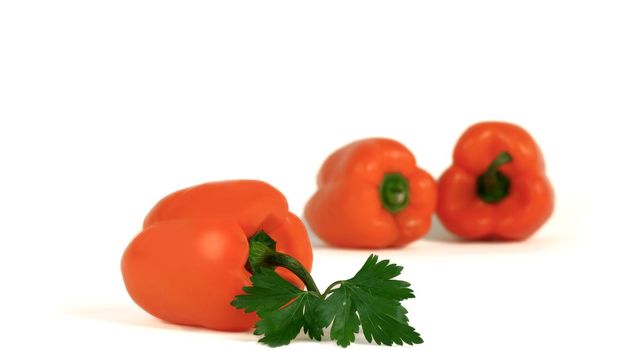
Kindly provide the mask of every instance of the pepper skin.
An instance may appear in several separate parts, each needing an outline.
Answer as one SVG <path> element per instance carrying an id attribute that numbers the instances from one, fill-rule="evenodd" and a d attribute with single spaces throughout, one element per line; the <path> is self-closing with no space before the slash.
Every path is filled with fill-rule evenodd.
<path id="1" fill-rule="evenodd" d="M 253 313 L 248 314 L 229 305 L 235 296 L 243 293 L 242 288 L 249 285 L 250 272 L 245 269 L 249 251 L 248 238 L 262 230 L 277 242 L 277 251 L 288 254 L 297 259 L 310 271 L 312 262 L 312 252 L 305 227 L 300 219 L 288 211 L 287 201 L 279 191 L 264 182 L 248 180 L 207 183 L 178 191 L 159 201 L 146 217 L 143 230 L 134 238 L 125 251 L 121 263 L 122 273 L 127 290 L 134 301 L 147 312 L 163 320 L 174 323 L 226 331 L 243 331 L 253 327 L 258 317 Z M 279 274 L 299 287 L 303 287 L 302 282 L 288 270 L 277 268 Z"/>
<path id="2" fill-rule="evenodd" d="M 397 141 L 381 138 L 371 138 L 354 142 L 339 149 L 329 156 L 320 169 L 317 180 L 318 189 L 305 207 L 305 218 L 311 228 L 322 240 L 334 246 L 354 248 L 379 248 L 403 246 L 425 235 L 430 227 L 432 214 L 435 210 L 436 200 L 435 180 L 425 171 L 417 167 L 415 158 L 409 150 Z"/>
<path id="3" fill-rule="evenodd" d="M 453 165 L 443 173 L 438 183 L 438 190 L 439 199 L 437 213 L 443 225 L 450 231 L 460 237 L 471 240 L 525 240 L 540 228 L 550 217 L 554 207 L 553 190 L 545 174 L 544 161 L 540 149 L 528 132 L 518 126 L 502 122 L 483 122 L 472 126 L 462 135 L 455 147 L 453 157 Z"/>

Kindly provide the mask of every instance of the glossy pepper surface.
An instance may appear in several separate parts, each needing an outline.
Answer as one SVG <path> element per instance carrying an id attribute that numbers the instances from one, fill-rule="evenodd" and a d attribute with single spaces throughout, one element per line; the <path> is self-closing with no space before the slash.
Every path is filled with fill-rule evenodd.
<path id="1" fill-rule="evenodd" d="M 484 122 L 472 126 L 461 136 L 455 147 L 453 157 L 453 165 L 443 173 L 438 183 L 438 191 L 439 199 L 437 213 L 443 225 L 450 231 L 463 238 L 474 240 L 480 239 L 523 240 L 529 237 L 541 227 L 551 215 L 554 207 L 553 191 L 545 172 L 544 161 L 540 149 L 529 133 L 517 125 L 501 122 Z"/>
<path id="2" fill-rule="evenodd" d="M 342 247 L 363 248 L 378 248 L 403 246 L 425 235 L 430 227 L 432 214 L 436 203 L 436 191 L 434 179 L 425 171 L 417 167 L 415 157 L 406 147 L 394 140 L 382 138 L 372 138 L 354 142 L 339 149 L 329 156 L 320 169 L 317 180 L 318 190 L 308 202 L 305 209 L 305 216 L 309 225 L 318 236 L 329 244 Z"/>
<path id="3" fill-rule="evenodd" d="M 126 287 L 133 300 L 146 311 L 161 319 L 174 323 L 230 331 L 246 330 L 254 326 L 257 316 L 253 313 L 245 313 L 229 305 L 236 295 L 243 293 L 243 287 L 250 285 L 250 273 L 246 267 L 249 249 L 248 238 L 263 230 L 276 241 L 278 251 L 291 255 L 310 270 L 312 263 L 312 252 L 305 227 L 298 217 L 289 212 L 285 197 L 277 190 L 264 182 L 249 180 L 238 180 L 203 184 L 175 192 L 160 200 L 146 217 L 143 229 L 128 246 L 122 258 L 121 267 Z M 277 268 L 277 272 L 283 277 L 302 289 L 302 282 L 287 269 Z"/>

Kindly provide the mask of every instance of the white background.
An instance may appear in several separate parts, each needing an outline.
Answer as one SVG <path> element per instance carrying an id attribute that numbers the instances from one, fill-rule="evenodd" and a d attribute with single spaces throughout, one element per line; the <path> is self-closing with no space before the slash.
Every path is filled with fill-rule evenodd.
<path id="1" fill-rule="evenodd" d="M 634 169 L 636 98 L 636 9 L 633 1 L 371 1 L 269 2 L 111 1 L 25 1 L 0 2 L 0 302 L 0 349 L 45 347 L 109 349 L 140 347 L 155 349 L 218 349 L 223 347 L 264 349 L 250 333 L 225 333 L 174 326 L 155 320 L 136 306 L 126 294 L 119 271 L 120 254 L 139 229 L 145 213 L 160 197 L 183 187 L 213 180 L 251 178 L 266 180 L 286 194 L 292 211 L 299 213 L 315 188 L 315 175 L 323 159 L 337 147 L 362 137 L 383 136 L 399 139 L 415 153 L 419 164 L 437 177 L 449 164 L 453 145 L 463 130 L 476 121 L 495 119 L 518 123 L 531 132 L 543 149 L 557 197 L 555 216 L 530 240 L 520 244 L 460 243 L 436 224 L 428 237 L 402 250 L 375 251 L 405 267 L 403 278 L 412 282 L 417 298 L 407 303 L 412 323 L 425 338 L 424 349 L 635 348 L 636 309 L 634 299 L 635 200 Z M 328 249 L 316 241 L 314 272 L 319 287 L 354 273 L 370 252 Z M 318 349 L 336 347 L 331 342 L 315 343 L 300 339 L 293 346 Z"/>

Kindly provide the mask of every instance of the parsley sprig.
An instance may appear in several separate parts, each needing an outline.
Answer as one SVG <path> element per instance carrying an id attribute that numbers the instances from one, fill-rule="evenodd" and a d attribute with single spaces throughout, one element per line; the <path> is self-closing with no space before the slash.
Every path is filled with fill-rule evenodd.
<path id="1" fill-rule="evenodd" d="M 366 341 L 386 345 L 418 344 L 423 342 L 417 331 L 408 324 L 407 311 L 401 304 L 402 300 L 415 297 L 408 282 L 393 279 L 401 273 L 402 267 L 385 260 L 380 261 L 377 255 L 371 255 L 355 276 L 349 279 L 334 282 L 323 294 L 318 290 L 311 276 L 297 260 L 287 255 L 275 251 L 275 242 L 262 231 L 250 239 L 250 257 L 248 261 L 248 269 L 254 273 L 251 278 L 252 286 L 244 287 L 245 294 L 238 295 L 232 302 L 233 306 L 246 312 L 256 312 L 261 319 L 257 322 L 254 334 L 264 336 L 258 341 L 273 347 L 289 344 L 302 330 L 311 339 L 320 341 L 324 335 L 324 329 L 330 326 L 329 337 L 342 347 L 346 347 L 355 341 L 355 336 L 361 329 Z M 307 285 L 308 291 L 301 290 L 277 274 L 273 269 L 278 266 L 283 266 L 297 275 Z"/>

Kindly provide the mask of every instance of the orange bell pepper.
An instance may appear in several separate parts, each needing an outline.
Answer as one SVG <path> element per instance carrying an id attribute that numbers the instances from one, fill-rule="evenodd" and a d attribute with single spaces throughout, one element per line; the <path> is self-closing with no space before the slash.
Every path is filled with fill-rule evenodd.
<path id="1" fill-rule="evenodd" d="M 379 138 L 372 138 L 354 142 L 339 149 L 329 156 L 320 169 L 317 180 L 318 189 L 305 207 L 305 217 L 308 224 L 321 239 L 334 246 L 358 248 L 378 248 L 403 246 L 425 235 L 429 229 L 436 202 L 435 180 L 425 171 L 417 167 L 415 157 L 406 147 L 394 140 Z"/>
<path id="2" fill-rule="evenodd" d="M 276 241 L 276 250 L 296 258 L 308 271 L 312 267 L 312 251 L 303 222 L 288 210 L 286 199 L 279 191 L 264 182 L 247 180 L 207 183 L 174 192 L 158 202 L 147 215 L 143 229 L 128 246 L 121 261 L 122 274 L 129 294 L 138 305 L 154 316 L 173 323 L 210 328 L 217 330 L 238 331 L 252 328 L 258 319 L 255 313 L 246 313 L 233 307 L 230 303 L 236 295 L 243 293 L 243 288 L 250 285 L 250 273 L 247 268 L 249 245 L 247 239 L 262 231 Z M 302 281 L 286 268 L 276 268 L 277 273 L 300 288 L 304 287 Z"/>
<path id="3" fill-rule="evenodd" d="M 515 240 L 524 240 L 538 230 L 550 217 L 554 207 L 554 196 L 550 183 L 545 174 L 544 161 L 540 149 L 528 132 L 518 126 L 502 122 L 485 122 L 474 125 L 464 132 L 455 146 L 453 157 L 453 165 L 443 173 L 438 183 L 438 193 L 439 199 L 437 213 L 443 225 L 450 231 L 460 237 L 473 240 L 484 239 Z"/>

